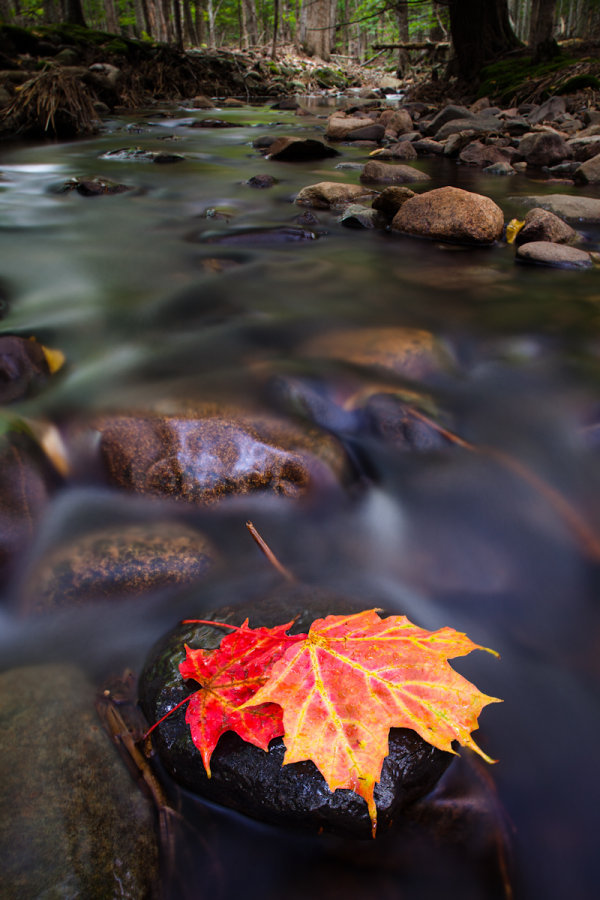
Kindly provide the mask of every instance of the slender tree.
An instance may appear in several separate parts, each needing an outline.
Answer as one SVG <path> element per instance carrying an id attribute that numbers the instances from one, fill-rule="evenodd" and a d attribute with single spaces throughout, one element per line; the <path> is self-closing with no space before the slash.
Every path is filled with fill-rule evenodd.
<path id="1" fill-rule="evenodd" d="M 554 36 L 554 20 L 556 4 L 556 0 L 532 0 L 531 19 L 529 38 L 529 44 L 533 54 L 533 61 L 538 62 L 551 58 L 559 53 L 559 48 Z"/>

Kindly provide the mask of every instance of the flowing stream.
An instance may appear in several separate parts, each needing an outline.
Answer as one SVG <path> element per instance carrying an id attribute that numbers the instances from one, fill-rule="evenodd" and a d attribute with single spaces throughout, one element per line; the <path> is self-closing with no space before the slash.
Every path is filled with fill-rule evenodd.
<path id="1" fill-rule="evenodd" d="M 511 245 L 476 250 L 341 226 L 333 212 L 317 211 L 316 240 L 270 243 L 247 239 L 247 228 L 296 226 L 295 194 L 306 185 L 330 179 L 358 183 L 358 170 L 335 168 L 341 163 L 365 163 L 366 150 L 341 144 L 339 157 L 314 163 L 266 161 L 251 143 L 263 134 L 322 137 L 327 110 L 314 97 L 307 117 L 259 106 L 206 112 L 179 108 L 108 120 L 100 136 L 70 143 L 8 144 L 0 148 L 0 274 L 8 300 L 1 331 L 36 338 L 65 354 L 67 362 L 41 393 L 11 407 L 16 415 L 55 422 L 72 441 L 95 416 L 121 411 L 171 408 L 196 402 L 283 404 L 302 415 L 315 395 L 334 405 L 345 367 L 306 360 L 297 348 L 314 335 L 351 325 L 428 329 L 444 344 L 453 364 L 416 389 L 425 391 L 444 422 L 479 451 L 452 446 L 443 452 L 404 452 L 327 420 L 351 453 L 359 477 L 352 487 L 304 502 L 255 496 L 198 509 L 167 504 L 167 512 L 209 533 L 228 564 L 207 584 L 118 604 L 106 603 L 24 619 L 18 610 L 18 594 L 28 569 L 50 547 L 93 527 L 165 515 L 165 507 L 108 487 L 89 447 L 44 512 L 21 568 L 9 585 L 0 616 L 1 667 L 72 661 L 98 682 L 127 666 L 139 673 L 150 646 L 180 620 L 226 603 L 248 602 L 276 579 L 243 527 L 250 518 L 283 562 L 304 582 L 354 597 L 366 608 L 383 607 L 433 630 L 447 624 L 501 653 L 501 661 L 477 653 L 455 665 L 482 690 L 505 701 L 483 710 L 476 739 L 499 763 L 489 770 L 509 825 L 514 896 L 534 900 L 591 898 L 597 879 L 598 796 L 597 779 L 599 639 L 598 556 L 586 538 L 600 532 L 598 452 L 591 427 L 599 420 L 600 286 L 597 270 L 577 272 L 516 265 Z M 220 858 L 221 896 L 291 897 L 425 898 L 443 891 L 450 898 L 493 898 L 504 894 L 479 871 L 428 856 L 405 871 L 394 863 L 394 841 L 358 853 L 343 842 L 293 836 L 215 809 L 222 839 L 209 851 Z M 451 184 L 491 196 L 503 209 L 505 221 L 524 212 L 520 196 L 577 189 L 524 177 L 494 178 L 447 160 L 428 158 L 414 164 L 432 176 L 428 188 Z M 98 175 L 134 187 L 129 193 L 94 198 L 55 189 L 70 179 Z M 184 161 L 169 165 L 99 158 L 108 151 L 132 147 L 183 154 Z M 179 876 L 212 889 L 212 868 L 194 846 L 179 862 Z M 191 129 L 191 120 L 219 116 L 236 127 Z M 245 184 L 257 173 L 272 173 L 279 182 L 264 191 Z M 600 230 L 586 229 L 587 249 L 600 246 Z M 353 372 L 366 389 L 381 375 Z"/>

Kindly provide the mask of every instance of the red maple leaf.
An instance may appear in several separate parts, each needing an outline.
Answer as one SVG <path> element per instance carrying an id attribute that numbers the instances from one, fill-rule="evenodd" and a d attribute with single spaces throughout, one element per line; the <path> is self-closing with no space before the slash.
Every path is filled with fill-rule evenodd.
<path id="1" fill-rule="evenodd" d="M 403 615 L 381 619 L 373 609 L 352 615 L 332 616 L 314 621 L 307 635 L 274 663 L 269 679 L 244 706 L 245 710 L 266 702 L 278 704 L 283 708 L 285 764 L 311 759 L 318 767 L 331 790 L 349 787 L 366 800 L 375 835 L 377 813 L 373 789 L 379 780 L 383 761 L 388 753 L 388 737 L 391 726 L 412 728 L 434 747 L 451 752 L 454 740 L 480 754 L 487 762 L 493 762 L 470 737 L 482 708 L 497 699 L 486 696 L 449 666 L 446 659 L 467 654 L 474 649 L 485 649 L 473 643 L 467 636 L 447 627 L 431 633 L 410 623 Z"/>
<path id="2" fill-rule="evenodd" d="M 189 703 L 186 713 L 186 721 L 190 726 L 192 740 L 201 754 L 207 774 L 211 776 L 210 759 L 221 735 L 228 730 L 234 731 L 242 738 L 266 751 L 270 740 L 283 734 L 282 708 L 275 703 L 267 702 L 248 708 L 240 708 L 255 695 L 268 678 L 274 663 L 292 645 L 303 639 L 304 635 L 286 635 L 293 622 L 272 628 L 250 629 L 246 620 L 243 625 L 224 637 L 216 650 L 192 649 L 186 645 L 186 657 L 179 666 L 180 673 L 184 679 L 194 679 L 202 687 L 188 698 Z"/>

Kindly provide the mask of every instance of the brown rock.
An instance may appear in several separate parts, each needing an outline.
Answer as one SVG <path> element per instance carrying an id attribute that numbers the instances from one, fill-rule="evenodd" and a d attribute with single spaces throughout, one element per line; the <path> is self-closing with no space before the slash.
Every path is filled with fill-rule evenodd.
<path id="1" fill-rule="evenodd" d="M 267 157 L 270 159 L 289 162 L 318 160 L 338 156 L 338 151 L 317 140 L 292 137 L 282 137 L 275 140 L 268 148 Z"/>
<path id="2" fill-rule="evenodd" d="M 518 247 L 516 257 L 520 261 L 552 267 L 574 269 L 591 268 L 593 264 L 590 254 L 584 251 L 573 247 L 542 241 L 525 243 Z"/>
<path id="3" fill-rule="evenodd" d="M 519 156 L 532 166 L 551 166 L 565 159 L 570 158 L 572 152 L 563 137 L 555 132 L 548 131 L 527 134 L 522 137 L 518 148 Z"/>
<path id="4" fill-rule="evenodd" d="M 392 111 L 392 115 L 383 123 L 387 130 L 393 132 L 398 136 L 412 131 L 414 126 L 412 119 L 408 111 L 403 109 Z M 380 117 L 380 121 L 384 117 Z"/>
<path id="5" fill-rule="evenodd" d="M 319 209 L 325 209 L 342 206 L 348 203 L 355 202 L 361 199 L 366 199 L 373 196 L 373 192 L 362 186 L 337 182 L 322 182 L 302 188 L 295 200 L 296 204 L 304 205 Z"/>
<path id="6" fill-rule="evenodd" d="M 401 141 L 376 151 L 371 155 L 375 157 L 379 160 L 388 159 L 398 159 L 411 160 L 417 158 L 417 152 L 412 143 L 408 141 Z"/>
<path id="7" fill-rule="evenodd" d="M 488 197 L 452 187 L 442 187 L 414 197 L 406 201 L 393 219 L 392 228 L 403 233 L 445 241 L 475 244 L 489 244 L 499 239 L 502 233 L 504 222 L 502 210 Z"/>
<path id="8" fill-rule="evenodd" d="M 346 135 L 345 140 L 348 141 L 371 141 L 376 143 L 382 140 L 386 131 L 382 125 L 372 123 L 370 124 L 366 124 L 359 128 L 354 129 Z"/>
<path id="9" fill-rule="evenodd" d="M 503 162 L 507 161 L 507 156 L 501 149 L 496 146 L 483 144 L 482 142 L 476 140 L 469 143 L 459 154 L 459 160 L 465 164 L 483 167 L 489 166 L 499 162 Z"/>
<path id="10" fill-rule="evenodd" d="M 50 373 L 48 363 L 42 345 L 35 340 L 11 335 L 1 335 L 0 340 L 0 404 L 6 404 L 23 398 L 29 394 L 33 388 L 43 385 Z"/>
<path id="11" fill-rule="evenodd" d="M 207 96 L 203 95 L 197 95 L 189 101 L 189 105 L 193 108 L 198 109 L 210 109 L 214 108 L 214 103 Z"/>
<path id="12" fill-rule="evenodd" d="M 447 353 L 429 331 L 414 328 L 394 327 L 365 327 L 318 335 L 306 343 L 301 349 L 301 354 L 305 356 L 332 359 L 384 370 L 408 378 L 417 380 L 424 378 L 446 366 L 450 360 Z"/>
<path id="13" fill-rule="evenodd" d="M 423 138 L 412 142 L 418 156 L 429 155 L 443 155 L 445 145 L 430 138 Z"/>
<path id="14" fill-rule="evenodd" d="M 577 240 L 577 232 L 562 219 L 550 211 L 539 208 L 533 208 L 527 214 L 522 227 L 515 238 L 516 246 L 530 242 L 544 241 L 562 244 L 571 244 Z"/>
<path id="15" fill-rule="evenodd" d="M 580 165 L 574 173 L 574 178 L 576 182 L 587 184 L 596 184 L 600 183 L 600 153 Z"/>
<path id="16" fill-rule="evenodd" d="M 392 218 L 403 204 L 407 200 L 416 195 L 411 189 L 401 186 L 388 186 L 372 201 L 372 207 L 381 212 L 387 217 Z"/>
<path id="17" fill-rule="evenodd" d="M 326 136 L 329 140 L 340 141 L 345 140 L 351 132 L 369 125 L 372 121 L 369 117 L 363 116 L 346 116 L 339 112 L 336 112 L 329 118 L 326 130 Z"/>
<path id="18" fill-rule="evenodd" d="M 214 502 L 230 494 L 247 494 L 261 491 L 288 497 L 298 497 L 314 488 L 332 486 L 347 475 L 347 462 L 343 450 L 334 438 L 315 429 L 302 430 L 288 422 L 266 416 L 248 416 L 229 411 L 221 414 L 208 413 L 194 417 L 122 417 L 109 420 L 102 429 L 100 447 L 110 481 L 123 488 L 142 494 L 165 496 L 191 503 L 206 504 Z"/>
<path id="19" fill-rule="evenodd" d="M 360 177 L 361 183 L 386 184 L 403 184 L 421 182 L 430 180 L 430 175 L 410 166 L 386 164 L 373 160 L 366 163 Z"/>
<path id="20" fill-rule="evenodd" d="M 54 609 L 78 607 L 94 601 L 110 599 L 117 600 L 138 596 L 169 587 L 183 585 L 196 581 L 205 575 L 213 565 L 217 557 L 216 549 L 205 536 L 183 524 L 171 521 L 159 521 L 147 524 L 121 525 L 94 531 L 52 549 L 33 567 L 23 592 L 20 608 L 27 613 L 47 612 Z"/>

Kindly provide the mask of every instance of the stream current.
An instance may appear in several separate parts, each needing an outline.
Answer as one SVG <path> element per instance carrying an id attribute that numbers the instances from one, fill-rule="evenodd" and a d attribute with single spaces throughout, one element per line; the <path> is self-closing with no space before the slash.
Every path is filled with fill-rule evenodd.
<path id="1" fill-rule="evenodd" d="M 145 501 L 106 486 L 98 463 L 78 464 L 50 502 L 18 571 L 7 587 L 0 619 L 1 669 L 51 662 L 74 662 L 96 683 L 127 666 L 139 673 L 151 645 L 181 619 L 257 596 L 277 581 L 243 528 L 249 518 L 299 580 L 357 598 L 364 608 L 383 607 L 432 630 L 447 624 L 501 653 L 501 661 L 477 653 L 454 666 L 486 693 L 504 700 L 483 711 L 476 742 L 500 762 L 489 771 L 509 823 L 514 896 L 531 900 L 591 899 L 597 880 L 598 797 L 597 784 L 599 637 L 598 562 L 553 497 L 559 494 L 596 533 L 600 533 L 598 451 L 588 427 L 599 420 L 600 289 L 597 271 L 575 272 L 515 265 L 513 247 L 465 248 L 340 226 L 334 213 L 317 211 L 319 239 L 294 243 L 255 243 L 242 234 L 247 228 L 290 226 L 302 211 L 292 199 L 306 185 L 330 179 L 358 183 L 358 171 L 335 168 L 341 163 L 365 163 L 367 151 L 341 144 L 339 157 L 312 164 L 265 161 L 251 142 L 266 134 L 322 138 L 327 109 L 314 101 L 307 117 L 259 106 L 206 112 L 182 109 L 110 119 L 98 137 L 69 143 L 8 144 L 0 148 L 0 273 L 8 300 L 1 331 L 36 338 L 66 355 L 66 365 L 39 394 L 10 407 L 15 415 L 55 422 L 69 435 L 103 412 L 172 408 L 174 403 L 201 401 L 289 405 L 302 416 L 309 398 L 341 377 L 344 368 L 305 361 L 295 350 L 308 337 L 347 326 L 413 327 L 429 330 L 447 347 L 454 364 L 422 388 L 468 443 L 493 448 L 535 473 L 548 489 L 540 489 L 491 456 L 451 447 L 448 452 L 400 452 L 378 441 L 340 432 L 361 476 L 354 488 L 303 502 L 252 495 L 206 509 Z M 348 842 L 297 837 L 213 808 L 221 829 L 219 891 L 202 851 L 181 854 L 178 877 L 223 897 L 401 898 L 493 898 L 504 894 L 494 880 L 435 851 L 406 871 L 394 865 L 394 841 L 360 854 Z M 24 619 L 17 610 L 20 584 L 42 553 L 93 528 L 163 516 L 166 512 L 210 535 L 227 563 L 207 584 L 114 605 L 106 603 Z M 523 213 L 520 196 L 576 189 L 526 177 L 498 178 L 432 157 L 414 163 L 433 178 L 423 189 L 450 184 L 490 196 L 501 206 L 506 221 Z M 54 190 L 69 179 L 98 175 L 134 187 L 130 193 L 93 198 Z M 182 153 L 184 161 L 170 165 L 100 159 L 101 154 L 124 147 Z M 190 129 L 190 120 L 211 116 L 236 123 L 232 129 Z M 273 174 L 279 182 L 266 191 L 244 183 L 259 172 Z M 232 243 L 209 243 L 206 236 L 237 234 Z M 598 247 L 600 232 L 587 229 L 587 249 Z M 264 392 L 264 371 L 282 388 Z M 180 895 L 166 874 L 165 895 Z M 368 387 L 374 373 L 353 373 Z"/>

